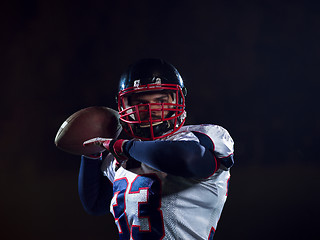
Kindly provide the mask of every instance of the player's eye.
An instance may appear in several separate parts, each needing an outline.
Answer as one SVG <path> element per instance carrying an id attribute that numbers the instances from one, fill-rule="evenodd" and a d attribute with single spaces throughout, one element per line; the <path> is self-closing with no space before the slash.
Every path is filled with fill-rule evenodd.
<path id="1" fill-rule="evenodd" d="M 131 100 L 131 105 L 137 105 L 146 104 L 146 102 L 142 100 L 133 100 L 132 102 Z"/>
<path id="2" fill-rule="evenodd" d="M 168 102 L 168 98 L 166 96 L 165 98 L 161 98 L 157 99 L 157 101 L 155 102 L 160 103 L 167 103 Z"/>

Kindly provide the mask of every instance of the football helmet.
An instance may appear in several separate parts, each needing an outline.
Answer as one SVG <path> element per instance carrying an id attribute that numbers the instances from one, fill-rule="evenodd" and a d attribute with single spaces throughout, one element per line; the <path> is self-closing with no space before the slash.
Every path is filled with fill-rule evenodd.
<path id="1" fill-rule="evenodd" d="M 185 104 L 185 97 L 187 92 L 182 77 L 174 66 L 161 59 L 142 59 L 132 65 L 121 75 L 120 79 L 117 99 L 119 115 L 124 129 L 130 136 L 143 140 L 153 140 L 169 136 L 177 131 L 183 126 L 186 117 Z M 166 102 L 153 102 L 137 103 L 131 104 L 130 98 L 135 94 L 143 93 L 166 93 L 170 95 L 170 101 Z"/>

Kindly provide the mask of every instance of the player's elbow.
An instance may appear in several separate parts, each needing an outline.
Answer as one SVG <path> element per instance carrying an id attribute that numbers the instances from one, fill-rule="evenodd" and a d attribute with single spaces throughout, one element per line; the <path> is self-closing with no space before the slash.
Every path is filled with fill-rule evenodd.
<path id="1" fill-rule="evenodd" d="M 213 174 L 217 169 L 217 163 L 215 158 L 213 154 L 209 151 L 203 147 L 201 147 L 196 153 L 189 156 L 187 163 L 187 169 L 186 173 L 191 176 L 194 177 L 202 178 L 206 178 Z"/>
<path id="2" fill-rule="evenodd" d="M 90 215 L 99 216 L 104 215 L 108 213 L 108 209 L 107 204 L 99 204 L 99 202 L 97 201 L 87 201 L 83 198 L 80 197 L 80 198 L 84 211 Z"/>
<path id="3" fill-rule="evenodd" d="M 82 203 L 83 208 L 87 214 L 88 213 L 90 215 L 99 216 L 107 214 L 109 210 L 108 206 L 109 205 L 104 203 L 106 203 L 108 199 L 106 198 L 101 198 L 103 197 L 97 198 L 98 197 L 84 195 L 83 192 L 80 191 L 80 195 L 79 193 L 81 203 Z"/>
<path id="4" fill-rule="evenodd" d="M 184 177 L 188 177 L 205 178 L 213 174 L 215 171 L 216 166 L 214 157 L 212 153 L 198 143 L 193 143 L 192 146 L 189 142 L 188 148 L 184 148 L 183 154 L 176 155 L 175 159 L 172 162 L 173 170 L 173 174 Z"/>

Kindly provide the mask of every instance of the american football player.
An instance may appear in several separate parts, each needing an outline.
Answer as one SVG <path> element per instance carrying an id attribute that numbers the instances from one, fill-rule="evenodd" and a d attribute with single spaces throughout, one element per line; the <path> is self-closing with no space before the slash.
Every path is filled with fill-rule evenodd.
<path id="1" fill-rule="evenodd" d="M 90 156 L 82 156 L 79 178 L 79 195 L 85 210 L 90 214 L 99 215 L 105 214 L 109 211 L 113 214 L 119 233 L 119 239 L 124 240 L 134 239 L 138 240 L 199 239 L 212 239 L 214 234 L 224 205 L 227 198 L 230 174 L 229 170 L 233 164 L 233 141 L 228 132 L 220 126 L 211 124 L 193 125 L 184 125 L 186 117 L 186 110 L 185 97 L 187 93 L 182 77 L 174 66 L 160 59 L 142 59 L 129 67 L 121 76 L 117 98 L 119 115 L 124 131 L 132 138 L 124 139 L 116 139 L 96 138 L 87 140 L 83 145 L 97 144 L 104 147 L 108 154 L 103 158 L 101 153 L 94 153 Z"/>

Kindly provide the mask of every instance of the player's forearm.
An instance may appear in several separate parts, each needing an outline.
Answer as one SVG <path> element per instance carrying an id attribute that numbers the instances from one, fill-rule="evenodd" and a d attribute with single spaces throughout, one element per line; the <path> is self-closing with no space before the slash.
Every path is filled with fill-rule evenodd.
<path id="1" fill-rule="evenodd" d="M 212 152 L 207 149 L 195 141 L 135 141 L 127 143 L 126 150 L 131 157 L 160 171 L 180 176 L 189 177 L 207 177 L 214 173 L 217 168 L 217 162 Z"/>
<path id="2" fill-rule="evenodd" d="M 79 173 L 78 186 L 79 196 L 81 201 L 84 208 L 89 214 L 96 215 L 104 215 L 109 211 L 107 203 L 111 200 L 112 194 L 112 185 L 107 178 L 102 175 L 100 168 L 101 164 L 100 160 L 87 159 L 86 157 L 82 156 L 81 160 L 81 164 Z"/>

